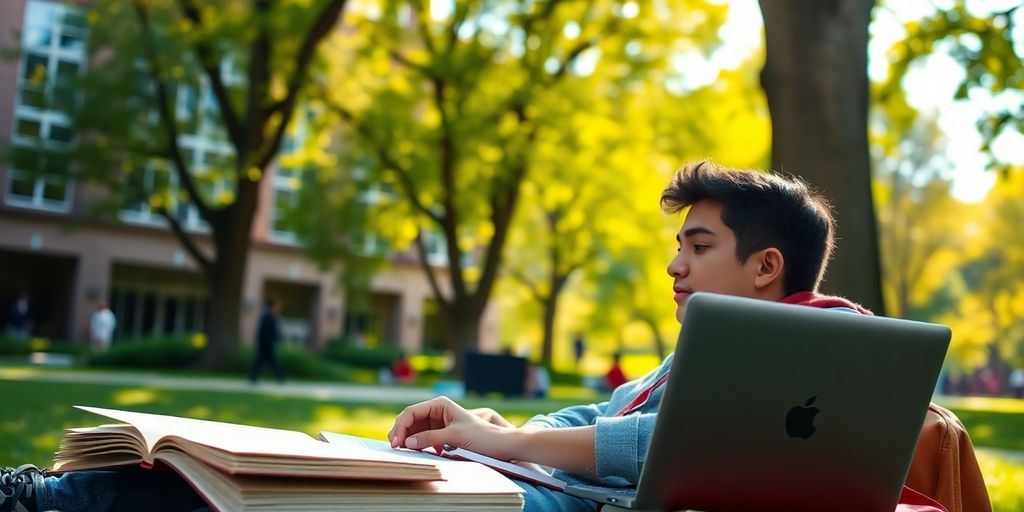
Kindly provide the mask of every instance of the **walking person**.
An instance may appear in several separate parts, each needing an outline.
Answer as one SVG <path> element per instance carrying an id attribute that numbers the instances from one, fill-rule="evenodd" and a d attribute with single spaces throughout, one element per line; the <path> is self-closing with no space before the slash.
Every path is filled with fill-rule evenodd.
<path id="1" fill-rule="evenodd" d="M 17 341 L 27 341 L 31 334 L 32 322 L 32 318 L 29 300 L 27 293 L 20 293 L 10 307 L 6 331 L 7 336 Z"/>
<path id="2" fill-rule="evenodd" d="M 280 314 L 280 305 L 274 298 L 268 298 L 265 303 L 264 309 L 259 321 L 256 340 L 256 356 L 250 372 L 250 383 L 256 384 L 264 364 L 270 365 L 279 383 L 284 383 L 285 376 L 276 356 L 276 346 L 281 338 L 279 318 Z"/>
<path id="3" fill-rule="evenodd" d="M 577 332 L 574 337 L 573 344 L 573 349 L 576 367 L 577 371 L 579 371 L 581 363 L 586 351 L 586 344 L 584 336 L 581 332 Z"/>
<path id="4" fill-rule="evenodd" d="M 97 309 L 93 314 L 90 321 L 90 342 L 92 350 L 97 353 L 104 352 L 109 349 L 116 326 L 116 317 L 109 308 L 106 302 L 100 301 L 97 305 Z"/>

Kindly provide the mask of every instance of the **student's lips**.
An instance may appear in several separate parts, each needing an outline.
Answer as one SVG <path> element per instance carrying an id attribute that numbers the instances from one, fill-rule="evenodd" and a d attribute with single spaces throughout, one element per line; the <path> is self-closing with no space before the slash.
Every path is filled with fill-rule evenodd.
<path id="1" fill-rule="evenodd" d="M 691 292 L 684 290 L 675 290 L 674 298 L 675 302 L 680 303 L 691 295 Z"/>

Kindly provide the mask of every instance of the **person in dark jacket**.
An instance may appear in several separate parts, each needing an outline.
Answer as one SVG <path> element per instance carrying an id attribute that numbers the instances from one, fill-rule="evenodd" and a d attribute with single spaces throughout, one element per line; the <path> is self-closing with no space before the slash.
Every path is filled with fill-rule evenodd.
<path id="1" fill-rule="evenodd" d="M 269 364 L 276 376 L 279 383 L 284 383 L 285 376 L 276 356 L 276 346 L 281 337 L 279 324 L 280 306 L 275 299 L 271 298 L 266 300 L 264 309 L 259 321 L 256 339 L 256 356 L 251 369 L 249 379 L 253 384 L 257 383 L 261 371 L 264 364 Z"/>

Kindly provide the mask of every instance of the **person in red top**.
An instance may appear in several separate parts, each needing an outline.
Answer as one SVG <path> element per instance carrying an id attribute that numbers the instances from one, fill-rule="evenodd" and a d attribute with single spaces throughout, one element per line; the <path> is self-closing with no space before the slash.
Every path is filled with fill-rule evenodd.
<path id="1" fill-rule="evenodd" d="M 612 357 L 612 364 L 605 377 L 606 385 L 609 391 L 613 391 L 630 380 L 623 371 L 620 364 L 621 354 L 620 352 L 615 352 Z"/>
<path id="2" fill-rule="evenodd" d="M 402 352 L 392 366 L 392 373 L 395 379 L 399 383 L 406 383 L 412 381 L 415 377 L 415 372 L 410 363 L 408 355 L 404 352 Z"/>

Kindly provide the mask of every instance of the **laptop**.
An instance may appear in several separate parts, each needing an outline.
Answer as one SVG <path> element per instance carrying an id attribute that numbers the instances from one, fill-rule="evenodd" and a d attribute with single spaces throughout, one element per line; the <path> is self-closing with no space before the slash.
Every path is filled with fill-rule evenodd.
<path id="1" fill-rule="evenodd" d="M 894 511 L 952 333 L 946 326 L 706 293 L 697 293 L 690 297 L 645 465 L 635 490 L 569 485 L 565 492 L 627 509 L 729 511 Z"/>

